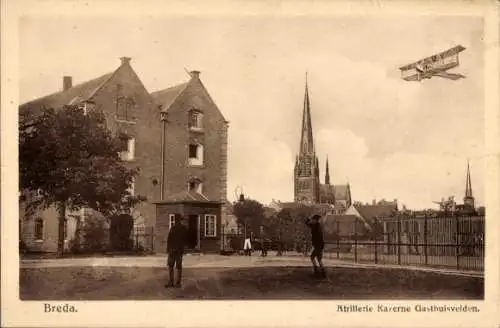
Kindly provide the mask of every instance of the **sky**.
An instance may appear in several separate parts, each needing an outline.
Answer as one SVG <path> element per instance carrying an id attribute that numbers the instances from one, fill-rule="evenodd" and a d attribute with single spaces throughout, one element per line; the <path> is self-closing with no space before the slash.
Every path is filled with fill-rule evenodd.
<path id="1" fill-rule="evenodd" d="M 464 194 L 467 159 L 470 159 L 473 192 L 478 204 L 484 204 L 484 174 L 485 158 L 484 135 L 484 79 L 483 22 L 482 18 L 463 16 L 414 16 L 382 17 L 359 16 L 179 17 L 165 18 L 65 17 L 23 18 L 20 23 L 20 103 L 60 90 L 63 75 L 72 75 L 74 85 L 117 69 L 122 56 L 132 57 L 132 66 L 149 92 L 189 80 L 186 70 L 199 70 L 201 79 L 229 124 L 228 199 L 234 200 L 236 187 L 241 186 L 247 196 L 267 204 L 273 200 L 293 201 L 293 168 L 299 145 L 306 72 L 307 72 L 316 150 L 320 163 L 320 178 L 323 183 L 325 160 L 328 155 L 332 183 L 344 184 L 349 180 L 353 200 L 370 203 L 373 199 L 394 199 L 412 209 L 437 208 L 433 202 L 453 194 L 460 203 Z M 459 44 L 467 48 L 460 56 L 460 66 L 452 70 L 468 77 L 457 81 L 435 78 L 419 82 L 406 82 L 401 79 L 399 67 Z"/>

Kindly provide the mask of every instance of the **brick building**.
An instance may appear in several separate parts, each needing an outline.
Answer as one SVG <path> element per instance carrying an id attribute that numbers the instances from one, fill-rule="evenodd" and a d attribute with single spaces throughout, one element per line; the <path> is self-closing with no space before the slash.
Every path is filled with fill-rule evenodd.
<path id="1" fill-rule="evenodd" d="M 197 242 L 192 248 L 214 250 L 220 243 L 221 204 L 226 201 L 227 153 L 227 132 L 228 124 L 201 82 L 198 71 L 193 71 L 188 82 L 157 92 L 149 93 L 132 67 L 130 58 L 122 57 L 120 66 L 112 72 L 78 85 L 73 85 L 71 77 L 63 77 L 63 89 L 58 92 L 20 105 L 21 116 L 34 115 L 43 107 L 61 108 L 65 105 L 75 104 L 81 106 L 82 110 L 98 110 L 104 113 L 108 127 L 112 132 L 120 135 L 123 140 L 122 160 L 132 166 L 140 168 L 140 174 L 136 178 L 132 187 L 133 193 L 147 197 L 147 201 L 134 208 L 131 214 L 136 227 L 157 228 L 154 236 L 156 252 L 165 252 L 164 243 L 170 222 L 170 215 L 177 213 L 187 215 L 190 207 L 197 208 L 197 220 L 186 218 L 186 223 L 196 235 L 192 240 L 210 240 L 209 244 Z M 54 209 L 41 211 L 30 217 L 24 215 L 24 203 L 20 202 L 20 237 L 29 250 L 52 252 L 57 249 L 57 218 Z M 74 215 L 83 219 L 89 214 L 87 209 L 79 213 L 68 213 L 66 240 L 71 240 L 76 226 Z M 177 206 L 180 200 L 183 206 Z"/>

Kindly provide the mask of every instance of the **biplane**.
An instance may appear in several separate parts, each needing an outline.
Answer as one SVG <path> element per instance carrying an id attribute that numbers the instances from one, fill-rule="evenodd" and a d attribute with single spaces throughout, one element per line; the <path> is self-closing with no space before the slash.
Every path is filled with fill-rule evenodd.
<path id="1" fill-rule="evenodd" d="M 458 45 L 454 47 L 442 52 L 422 59 L 416 62 L 400 67 L 402 78 L 407 81 L 420 81 L 424 79 L 429 79 L 432 77 L 437 76 L 443 78 L 454 80 L 465 78 L 465 76 L 461 74 L 450 73 L 446 71 L 459 66 L 459 53 L 467 49 L 461 45 Z"/>

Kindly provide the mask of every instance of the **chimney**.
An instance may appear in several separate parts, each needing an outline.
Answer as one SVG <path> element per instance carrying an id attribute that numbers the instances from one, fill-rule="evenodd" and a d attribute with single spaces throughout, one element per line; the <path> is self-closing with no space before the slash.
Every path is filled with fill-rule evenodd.
<path id="1" fill-rule="evenodd" d="M 122 57 L 120 58 L 121 62 L 122 65 L 129 64 L 131 60 L 131 58 L 129 57 Z"/>
<path id="2" fill-rule="evenodd" d="M 195 71 L 191 71 L 190 74 L 193 79 L 199 79 L 200 71 L 194 70 Z"/>
<path id="3" fill-rule="evenodd" d="M 70 76 L 64 76 L 63 79 L 63 91 L 65 91 L 71 88 L 72 86 L 72 77 Z"/>
<path id="4" fill-rule="evenodd" d="M 372 201 L 372 205 L 376 205 L 376 199 L 373 199 Z"/>

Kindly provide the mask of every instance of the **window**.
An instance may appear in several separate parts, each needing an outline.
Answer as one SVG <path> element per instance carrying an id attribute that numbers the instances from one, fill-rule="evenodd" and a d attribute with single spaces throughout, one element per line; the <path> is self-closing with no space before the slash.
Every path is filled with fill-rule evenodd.
<path id="1" fill-rule="evenodd" d="M 203 165 L 203 146 L 199 144 L 190 144 L 189 147 L 189 165 Z"/>
<path id="2" fill-rule="evenodd" d="M 171 228 L 175 223 L 175 214 L 169 214 L 169 228 Z"/>
<path id="3" fill-rule="evenodd" d="M 42 241 L 43 240 L 44 222 L 42 218 L 37 218 L 35 221 L 35 228 L 34 235 L 34 239 L 38 241 Z"/>
<path id="4" fill-rule="evenodd" d="M 205 215 L 205 236 L 208 237 L 216 237 L 216 216 L 214 215 Z"/>
<path id="5" fill-rule="evenodd" d="M 119 84 L 117 85 L 116 108 L 116 119 L 123 122 L 135 122 L 135 117 L 134 113 L 135 109 L 135 101 L 131 97 L 127 97 L 123 96 L 123 87 Z"/>
<path id="6" fill-rule="evenodd" d="M 203 114 L 200 112 L 195 110 L 191 110 L 189 113 L 189 128 L 193 130 L 199 130 L 203 129 Z"/>
<path id="7" fill-rule="evenodd" d="M 135 156 L 135 140 L 136 139 L 125 136 L 121 136 L 120 139 L 120 158 L 124 161 L 130 161 L 134 160 Z"/>

